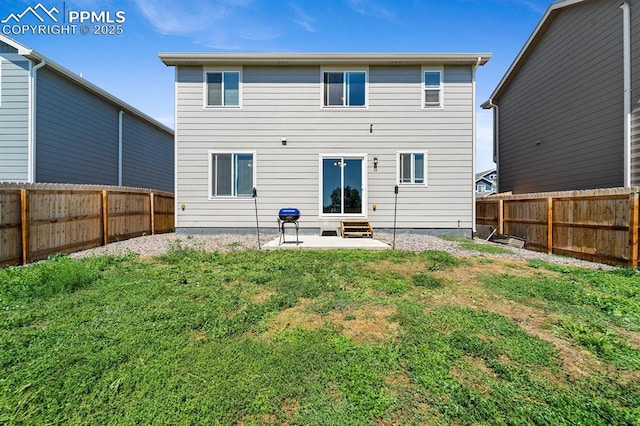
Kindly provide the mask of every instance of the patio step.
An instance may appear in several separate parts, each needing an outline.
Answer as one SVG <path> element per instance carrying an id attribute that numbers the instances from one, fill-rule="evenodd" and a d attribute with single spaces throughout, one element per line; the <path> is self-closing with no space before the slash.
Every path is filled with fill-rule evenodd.
<path id="1" fill-rule="evenodd" d="M 367 220 L 361 220 L 357 221 L 341 221 L 341 236 L 344 238 L 373 238 L 373 229 L 371 223 Z"/>

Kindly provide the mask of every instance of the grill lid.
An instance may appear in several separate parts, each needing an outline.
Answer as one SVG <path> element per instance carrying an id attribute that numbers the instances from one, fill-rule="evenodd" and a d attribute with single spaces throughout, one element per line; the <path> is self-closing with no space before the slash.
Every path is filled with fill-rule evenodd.
<path id="1" fill-rule="evenodd" d="M 299 209 L 295 208 L 288 207 L 286 208 L 282 208 L 280 209 L 278 214 L 280 219 L 285 221 L 290 220 L 294 220 L 292 221 L 298 220 L 300 216 L 300 212 Z"/>

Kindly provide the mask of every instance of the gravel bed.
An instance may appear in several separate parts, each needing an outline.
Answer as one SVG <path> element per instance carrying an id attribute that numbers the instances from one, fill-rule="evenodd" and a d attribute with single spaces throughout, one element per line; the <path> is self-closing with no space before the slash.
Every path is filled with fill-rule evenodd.
<path id="1" fill-rule="evenodd" d="M 231 234 L 199 235 L 189 236 L 170 233 L 157 235 L 134 238 L 71 254 L 75 258 L 107 254 L 113 254 L 120 255 L 132 253 L 145 257 L 155 256 L 163 254 L 171 247 L 177 247 L 201 249 L 207 251 L 217 251 L 224 252 L 258 248 L 256 234 Z M 458 256 L 481 256 L 493 258 L 503 258 L 521 260 L 536 259 L 561 264 L 607 270 L 615 268 L 611 266 L 562 256 L 553 255 L 487 242 L 481 239 L 474 239 L 475 243 L 499 246 L 509 251 L 508 254 L 495 254 L 463 249 L 458 241 L 449 241 L 438 237 L 399 232 L 396 236 L 396 249 L 411 251 L 438 250 L 445 251 Z M 380 232 L 375 235 L 376 239 L 391 244 L 393 237 L 391 233 Z M 278 237 L 272 234 L 261 234 L 261 240 L 263 244 Z"/>

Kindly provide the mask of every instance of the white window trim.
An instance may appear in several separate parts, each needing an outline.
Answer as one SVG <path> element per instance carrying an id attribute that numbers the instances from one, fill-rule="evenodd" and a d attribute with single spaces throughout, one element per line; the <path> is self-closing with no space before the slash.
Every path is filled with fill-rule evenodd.
<path id="1" fill-rule="evenodd" d="M 423 110 L 433 110 L 444 109 L 444 67 L 423 66 L 421 70 L 421 104 Z M 440 72 L 440 85 L 439 89 L 440 93 L 440 104 L 437 106 L 426 106 L 426 96 L 425 92 L 427 88 L 426 89 L 425 82 L 425 72 Z"/>
<path id="2" fill-rule="evenodd" d="M 368 208 L 368 183 L 367 179 L 368 173 L 368 155 L 363 153 L 320 153 L 319 156 L 319 199 L 318 208 L 319 218 L 323 219 L 336 218 L 367 218 Z M 359 214 L 328 214 L 323 212 L 323 158 L 335 158 L 337 157 L 351 159 L 362 159 L 363 163 L 362 172 L 362 207 L 363 213 Z"/>
<path id="3" fill-rule="evenodd" d="M 203 107 L 206 109 L 241 109 L 243 102 L 243 67 L 203 67 Z M 223 73 L 225 72 L 235 72 L 239 73 L 238 100 L 238 105 L 231 106 L 223 105 L 208 105 L 207 73 Z M 223 89 L 223 95 L 224 93 L 224 87 Z"/>
<path id="4" fill-rule="evenodd" d="M 320 69 L 320 108 L 329 110 L 336 109 L 368 109 L 369 103 L 369 66 L 359 67 L 326 67 L 322 66 Z M 365 104 L 362 106 L 351 106 L 347 105 L 337 106 L 336 105 L 330 106 L 324 105 L 324 76 L 326 72 L 365 72 Z M 346 93 L 344 93 L 346 89 L 346 84 L 344 83 L 343 93 L 346 99 Z"/>
<path id="5" fill-rule="evenodd" d="M 212 175 L 212 154 L 226 154 L 234 155 L 237 154 L 253 154 L 253 177 L 252 188 L 257 188 L 257 176 L 258 172 L 257 165 L 257 155 L 256 151 L 238 150 L 208 150 L 208 200 L 252 200 L 252 197 L 238 197 L 237 195 L 225 196 L 213 196 Z"/>
<path id="6" fill-rule="evenodd" d="M 428 172 L 429 168 L 428 161 L 428 151 L 406 150 L 401 151 L 396 151 L 396 181 L 399 186 L 408 187 L 428 187 Z M 401 154 L 424 154 L 424 183 L 416 183 L 412 182 L 408 183 L 404 182 L 405 183 L 401 182 L 401 165 L 400 156 Z M 411 179 L 413 182 L 415 171 L 415 160 L 413 155 L 412 155 L 411 174 L 412 174 Z"/>
<path id="7" fill-rule="evenodd" d="M 2 93 L 2 82 L 3 66 L 4 58 L 2 57 L 0 57 L 0 107 L 2 107 L 2 102 L 3 98 Z"/>

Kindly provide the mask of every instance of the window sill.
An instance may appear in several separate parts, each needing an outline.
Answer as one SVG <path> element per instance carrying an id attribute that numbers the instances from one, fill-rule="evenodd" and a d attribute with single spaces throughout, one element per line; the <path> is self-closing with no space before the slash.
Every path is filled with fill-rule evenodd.
<path id="1" fill-rule="evenodd" d="M 368 109 L 368 105 L 362 106 L 332 106 L 323 105 L 322 104 L 321 109 L 333 110 L 331 109 Z"/>
<path id="2" fill-rule="evenodd" d="M 238 200 L 238 201 L 242 200 L 246 201 L 249 200 L 253 200 L 253 196 L 239 196 L 241 197 L 235 196 L 209 196 L 208 199 L 210 201 L 229 201 Z"/>
<path id="3" fill-rule="evenodd" d="M 319 216 L 320 219 L 348 219 L 355 218 L 360 219 L 367 218 L 367 214 L 351 214 L 325 213 L 321 213 Z"/>

